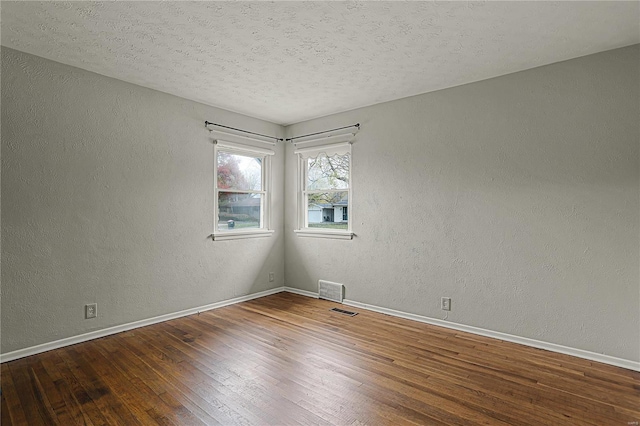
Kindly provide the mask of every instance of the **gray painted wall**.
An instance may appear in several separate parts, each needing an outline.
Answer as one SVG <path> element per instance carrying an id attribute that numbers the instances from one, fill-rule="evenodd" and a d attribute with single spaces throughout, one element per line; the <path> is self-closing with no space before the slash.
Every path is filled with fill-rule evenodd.
<path id="1" fill-rule="evenodd" d="M 274 180 L 273 206 L 275 235 L 268 238 L 214 242 L 207 236 L 213 231 L 213 144 L 203 121 L 210 120 L 274 135 L 284 132 L 280 126 L 204 105 L 2 47 L 2 332 L 1 349 L 3 353 L 107 327 L 199 306 L 283 285 L 283 235 L 282 231 L 284 160 L 282 144 L 273 160 Z M 98 302 L 98 319 L 84 320 L 84 304 Z M 269 271 L 275 272 L 275 282 L 268 283 Z"/>
<path id="2" fill-rule="evenodd" d="M 359 122 L 363 125 L 353 149 L 354 227 L 357 237 L 351 241 L 295 237 L 295 159 L 292 148 L 279 146 L 274 161 L 274 237 L 212 243 L 213 147 L 202 121 L 209 119 L 270 134 L 283 133 L 282 127 L 7 49 L 2 47 L 2 353 L 99 329 L 206 304 L 283 285 L 316 292 L 318 278 L 345 283 L 347 299 L 441 319 L 440 296 L 453 297 L 451 321 L 633 360 L 640 360 L 640 271 L 639 234 L 640 211 L 639 46 L 633 46 L 459 87 L 369 107 L 290 126 L 286 133 L 296 135 Z M 98 302 L 98 319 L 83 320 L 83 304 Z M 276 272 L 276 281 L 268 284 L 268 271 Z"/>
<path id="3" fill-rule="evenodd" d="M 558 344 L 636 361 L 640 360 L 640 283 L 639 270 L 640 172 L 639 157 L 640 139 L 639 46 L 637 45 L 475 83 L 321 118 L 287 127 L 288 137 L 361 122 L 362 128 L 353 147 L 353 229 L 357 236 L 353 241 L 303 238 L 295 236 L 295 197 L 285 197 L 285 279 L 287 285 L 316 292 L 318 278 L 345 284 L 347 299 L 435 318 L 445 317 L 439 307 L 441 296 L 453 297 L 449 321 Z M 295 192 L 296 159 L 291 147 L 287 147 L 286 194 Z"/>

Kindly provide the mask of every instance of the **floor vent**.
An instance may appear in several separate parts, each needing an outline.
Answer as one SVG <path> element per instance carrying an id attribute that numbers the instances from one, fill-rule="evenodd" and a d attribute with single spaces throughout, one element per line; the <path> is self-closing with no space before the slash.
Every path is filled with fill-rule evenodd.
<path id="1" fill-rule="evenodd" d="M 333 308 L 329 310 L 341 313 L 350 316 L 354 317 L 353 316 L 357 315 L 357 313 L 337 308 Z"/>
<path id="2" fill-rule="evenodd" d="M 341 284 L 323 280 L 318 280 L 318 292 L 319 298 L 333 301 L 337 302 L 342 303 L 343 299 L 343 285 Z"/>

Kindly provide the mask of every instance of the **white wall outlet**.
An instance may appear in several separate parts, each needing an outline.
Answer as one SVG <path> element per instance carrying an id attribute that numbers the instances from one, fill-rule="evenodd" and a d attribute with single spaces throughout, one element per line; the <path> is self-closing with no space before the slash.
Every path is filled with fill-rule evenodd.
<path id="1" fill-rule="evenodd" d="M 451 309 L 451 298 L 449 297 L 442 297 L 441 300 L 441 309 L 446 311 L 450 311 Z"/>
<path id="2" fill-rule="evenodd" d="M 269 275 L 269 282 L 274 282 L 275 278 L 275 276 L 274 272 L 270 272 Z"/>
<path id="3" fill-rule="evenodd" d="M 92 303 L 94 304 L 89 304 L 85 305 L 85 319 L 97 318 L 97 303 Z"/>

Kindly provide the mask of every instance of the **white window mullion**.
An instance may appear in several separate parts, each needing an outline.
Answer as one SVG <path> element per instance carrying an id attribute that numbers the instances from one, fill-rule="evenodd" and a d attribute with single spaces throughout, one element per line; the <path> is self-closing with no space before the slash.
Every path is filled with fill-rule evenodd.
<path id="1" fill-rule="evenodd" d="M 217 191 L 225 193 L 231 193 L 250 194 L 255 194 L 266 195 L 268 191 L 256 191 L 244 190 L 224 189 L 217 189 Z"/>
<path id="2" fill-rule="evenodd" d="M 309 221 L 308 223 L 309 218 L 308 207 L 308 193 L 305 192 L 303 199 L 304 199 L 304 204 L 302 209 L 304 216 L 304 227 L 307 228 L 309 227 Z"/>
<path id="3" fill-rule="evenodd" d="M 307 194 L 318 194 L 327 193 L 344 192 L 348 193 L 349 191 L 349 189 L 324 189 L 320 190 L 311 190 L 303 191 Z"/>

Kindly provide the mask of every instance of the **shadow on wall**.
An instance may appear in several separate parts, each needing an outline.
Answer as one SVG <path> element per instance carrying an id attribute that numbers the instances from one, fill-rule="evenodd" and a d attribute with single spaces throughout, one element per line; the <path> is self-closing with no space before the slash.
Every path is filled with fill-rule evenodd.
<path id="1" fill-rule="evenodd" d="M 228 264 L 223 266 L 228 270 L 227 282 L 233 283 L 234 289 L 233 297 L 238 297 L 282 286 L 284 281 L 283 272 L 277 265 L 281 264 L 278 253 L 282 251 L 276 249 L 278 245 L 283 245 L 282 236 L 271 235 L 271 237 L 241 240 L 218 241 L 213 244 L 243 244 L 243 250 L 232 250 L 235 254 Z M 270 281 L 270 274 L 273 274 L 273 281 Z M 247 257 L 251 257 L 251 262 L 247 262 Z M 244 285 L 240 283 L 252 283 Z"/>

